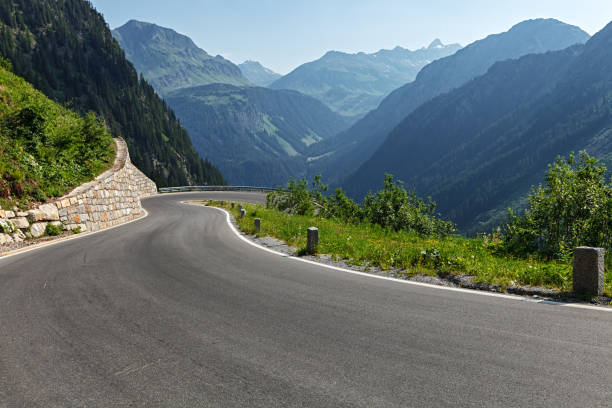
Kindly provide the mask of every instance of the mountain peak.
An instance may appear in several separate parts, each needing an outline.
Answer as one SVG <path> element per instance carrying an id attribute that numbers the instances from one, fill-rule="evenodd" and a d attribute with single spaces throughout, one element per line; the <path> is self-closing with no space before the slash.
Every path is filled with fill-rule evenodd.
<path id="1" fill-rule="evenodd" d="M 444 46 L 440 39 L 436 39 L 427 47 L 428 49 L 441 48 Z"/>

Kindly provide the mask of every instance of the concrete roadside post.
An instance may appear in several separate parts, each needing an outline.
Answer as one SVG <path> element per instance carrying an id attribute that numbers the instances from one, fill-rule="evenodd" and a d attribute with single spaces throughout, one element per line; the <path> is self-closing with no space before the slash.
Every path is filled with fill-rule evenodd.
<path id="1" fill-rule="evenodd" d="M 575 294 L 580 295 L 600 296 L 603 294 L 604 282 L 605 260 L 605 249 L 601 248 L 583 247 L 579 247 L 574 250 L 573 271 L 573 290 Z"/>
<path id="2" fill-rule="evenodd" d="M 246 210 L 242 208 L 240 211 L 240 218 L 244 218 L 246 215 Z"/>
<path id="3" fill-rule="evenodd" d="M 318 228 L 314 227 L 310 227 L 307 231 L 307 246 L 306 250 L 308 254 L 314 254 L 316 249 L 316 247 L 318 244 Z"/>
<path id="4" fill-rule="evenodd" d="M 258 233 L 261 231 L 261 219 L 259 218 L 255 218 L 254 220 L 254 224 L 255 232 Z"/>

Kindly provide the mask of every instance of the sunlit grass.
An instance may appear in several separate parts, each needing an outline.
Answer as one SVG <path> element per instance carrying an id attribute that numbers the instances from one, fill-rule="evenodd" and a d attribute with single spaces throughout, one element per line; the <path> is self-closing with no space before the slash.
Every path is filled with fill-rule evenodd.
<path id="1" fill-rule="evenodd" d="M 514 284 L 546 287 L 563 291 L 571 291 L 572 287 L 571 262 L 545 261 L 533 258 L 529 259 L 520 259 L 496 254 L 494 248 L 496 243 L 482 238 L 472 239 L 456 236 L 445 238 L 425 238 L 409 233 L 391 231 L 375 225 L 367 224 L 347 224 L 339 221 L 310 216 L 289 215 L 274 209 L 268 209 L 264 206 L 241 203 L 247 211 L 247 216 L 241 220 L 237 204 L 233 210 L 228 202 L 222 207 L 218 201 L 210 205 L 226 208 L 232 212 L 241 230 L 250 234 L 255 234 L 254 218 L 261 218 L 261 231 L 256 235 L 261 237 L 270 236 L 281 240 L 300 251 L 304 251 L 306 246 L 306 229 L 315 225 L 319 230 L 319 240 L 318 253 L 330 255 L 335 258 L 344 260 L 351 264 L 376 266 L 386 269 L 402 269 L 406 275 L 422 274 L 436 276 L 445 276 L 457 274 L 473 275 L 475 282 L 493 284 L 504 289 Z M 612 293 L 612 276 L 609 259 L 607 261 L 605 293 Z"/>

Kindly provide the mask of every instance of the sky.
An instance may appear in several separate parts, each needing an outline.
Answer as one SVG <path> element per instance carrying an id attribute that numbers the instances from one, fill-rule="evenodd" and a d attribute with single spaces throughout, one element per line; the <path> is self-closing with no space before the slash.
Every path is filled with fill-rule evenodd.
<path id="1" fill-rule="evenodd" d="M 132 19 L 149 22 L 173 29 L 192 38 L 197 45 L 213 55 L 221 55 L 237 64 L 249 59 L 261 62 L 265 66 L 281 74 L 286 74 L 303 63 L 317 59 L 330 50 L 349 52 L 373 52 L 398 46 L 417 50 L 439 37 L 444 43 L 459 43 L 464 46 L 487 35 L 506 31 L 518 22 L 533 18 L 554 18 L 580 27 L 590 34 L 596 33 L 612 20 L 612 0 L 606 0 L 393 0 L 127 0 L 90 0 L 97 10 L 102 13 L 111 28 L 117 28 Z"/>

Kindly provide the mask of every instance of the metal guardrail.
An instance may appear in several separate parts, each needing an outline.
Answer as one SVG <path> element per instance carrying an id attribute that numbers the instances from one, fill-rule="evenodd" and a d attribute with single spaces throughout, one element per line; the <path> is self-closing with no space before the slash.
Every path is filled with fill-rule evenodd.
<path id="1" fill-rule="evenodd" d="M 181 187 L 171 187 L 159 188 L 157 192 L 162 193 L 188 192 L 205 191 L 235 191 L 258 192 L 268 192 L 279 191 L 275 188 L 264 187 L 242 186 L 183 186 Z"/>

